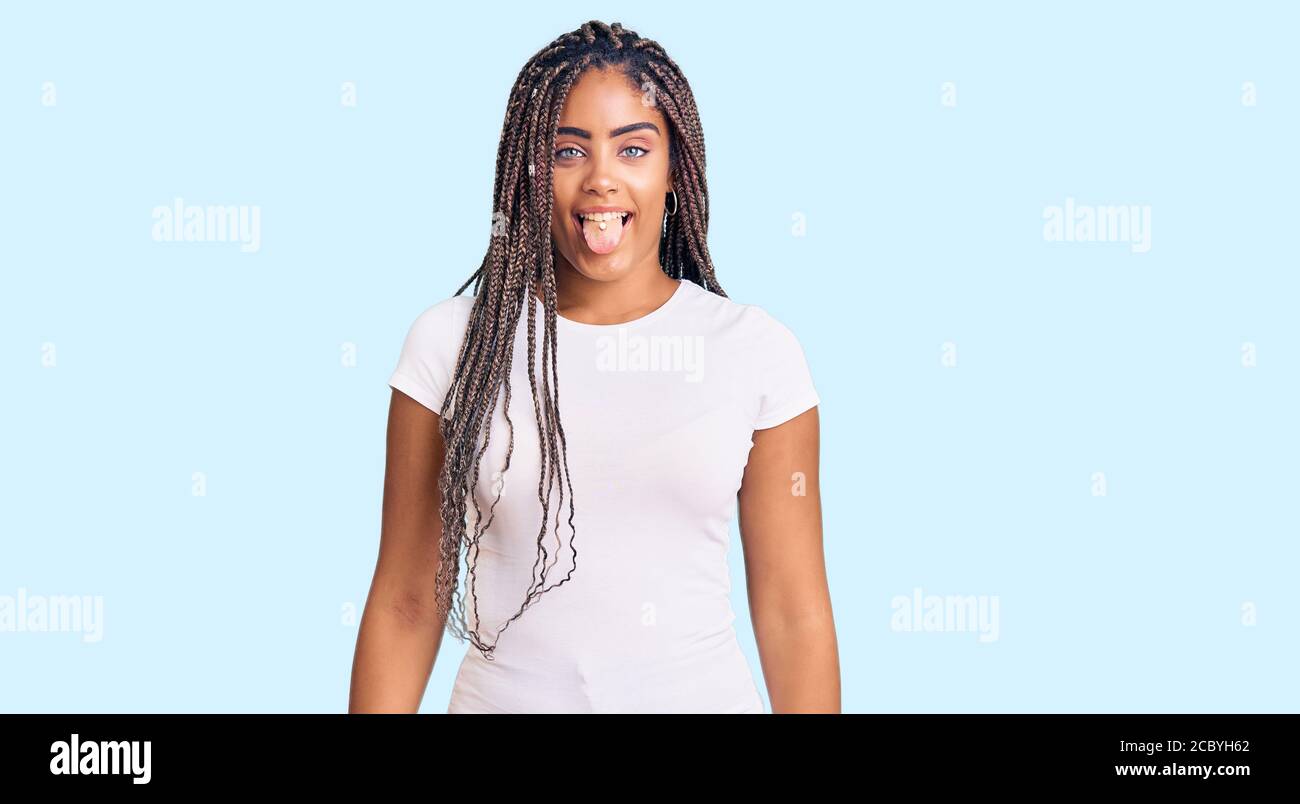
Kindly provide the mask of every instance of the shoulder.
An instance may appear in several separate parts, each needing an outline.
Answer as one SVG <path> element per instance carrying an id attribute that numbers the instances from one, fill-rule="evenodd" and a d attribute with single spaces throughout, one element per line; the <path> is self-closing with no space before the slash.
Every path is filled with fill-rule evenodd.
<path id="1" fill-rule="evenodd" d="M 421 353 L 432 351 L 440 352 L 459 347 L 460 336 L 466 331 L 470 311 L 474 302 L 475 296 L 459 295 L 443 299 L 424 308 L 409 325 L 406 336 L 405 350 Z"/>
<path id="2" fill-rule="evenodd" d="M 473 304 L 475 297 L 470 295 L 457 295 L 443 299 L 424 308 L 410 325 L 411 333 L 443 334 L 453 332 L 457 322 L 464 324 L 468 319 L 468 313 Z"/>
<path id="3" fill-rule="evenodd" d="M 441 410 L 442 402 L 451 383 L 452 375 L 467 327 L 468 317 L 475 297 L 460 295 L 446 298 L 425 308 L 410 324 L 389 384 L 437 413 Z"/>
<path id="4" fill-rule="evenodd" d="M 709 321 L 715 328 L 736 336 L 740 342 L 759 348 L 774 341 L 797 341 L 793 331 L 785 324 L 761 305 L 742 302 L 715 294 L 691 282 L 688 294 L 697 315 Z"/>

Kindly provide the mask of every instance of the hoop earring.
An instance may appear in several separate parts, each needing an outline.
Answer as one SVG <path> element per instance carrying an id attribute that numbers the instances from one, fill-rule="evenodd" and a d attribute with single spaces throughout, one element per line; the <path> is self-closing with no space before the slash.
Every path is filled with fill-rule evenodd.
<path id="1" fill-rule="evenodd" d="M 669 190 L 673 200 L 673 207 L 672 211 L 667 213 L 670 217 L 677 213 L 679 206 L 678 200 L 674 190 Z"/>

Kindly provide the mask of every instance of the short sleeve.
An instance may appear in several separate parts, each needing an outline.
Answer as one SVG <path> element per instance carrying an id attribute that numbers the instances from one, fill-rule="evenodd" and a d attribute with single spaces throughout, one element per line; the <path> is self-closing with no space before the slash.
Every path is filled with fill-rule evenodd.
<path id="1" fill-rule="evenodd" d="M 760 307 L 754 307 L 762 330 L 755 340 L 758 349 L 759 407 L 753 429 L 758 430 L 777 426 L 818 405 L 820 400 L 813 383 L 810 369 L 800 342 L 791 330 Z"/>
<path id="2" fill-rule="evenodd" d="M 389 380 L 390 387 L 402 392 L 436 413 L 440 413 L 445 396 L 449 387 L 465 331 L 472 297 L 454 296 L 437 303 L 423 311 L 409 327 L 394 371 Z"/>

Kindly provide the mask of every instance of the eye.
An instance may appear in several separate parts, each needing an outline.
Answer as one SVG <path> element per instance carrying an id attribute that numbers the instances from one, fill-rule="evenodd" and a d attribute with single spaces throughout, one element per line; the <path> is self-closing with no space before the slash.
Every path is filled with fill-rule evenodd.
<path id="1" fill-rule="evenodd" d="M 564 153 L 570 151 L 574 152 L 580 155 L 582 153 L 576 148 L 571 146 L 567 146 L 556 151 L 555 155 L 560 158 L 565 159 L 573 157 L 564 156 Z"/>
<path id="2" fill-rule="evenodd" d="M 631 145 L 624 149 L 624 151 L 631 150 L 638 150 L 643 152 L 642 154 L 636 157 L 637 159 L 644 155 L 644 153 L 648 153 L 647 149 L 640 147 L 642 146 Z"/>

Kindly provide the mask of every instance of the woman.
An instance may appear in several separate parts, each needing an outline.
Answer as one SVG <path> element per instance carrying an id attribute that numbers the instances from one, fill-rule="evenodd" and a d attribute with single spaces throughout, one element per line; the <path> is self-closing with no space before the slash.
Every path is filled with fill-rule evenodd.
<path id="1" fill-rule="evenodd" d="M 410 328 L 393 376 L 380 555 L 362 620 L 353 672 L 350 712 L 417 711 L 446 627 L 473 644 L 459 667 L 448 712 L 763 712 L 762 701 L 732 625 L 727 555 L 730 517 L 738 504 L 752 621 L 773 712 L 839 712 L 838 656 L 821 544 L 818 399 L 797 338 L 760 307 L 732 302 L 718 283 L 707 247 L 708 204 L 703 136 L 691 89 L 660 45 L 620 26 L 592 21 L 554 41 L 525 64 L 511 92 L 498 153 L 492 237 L 483 264 L 454 295 L 425 310 Z"/>

